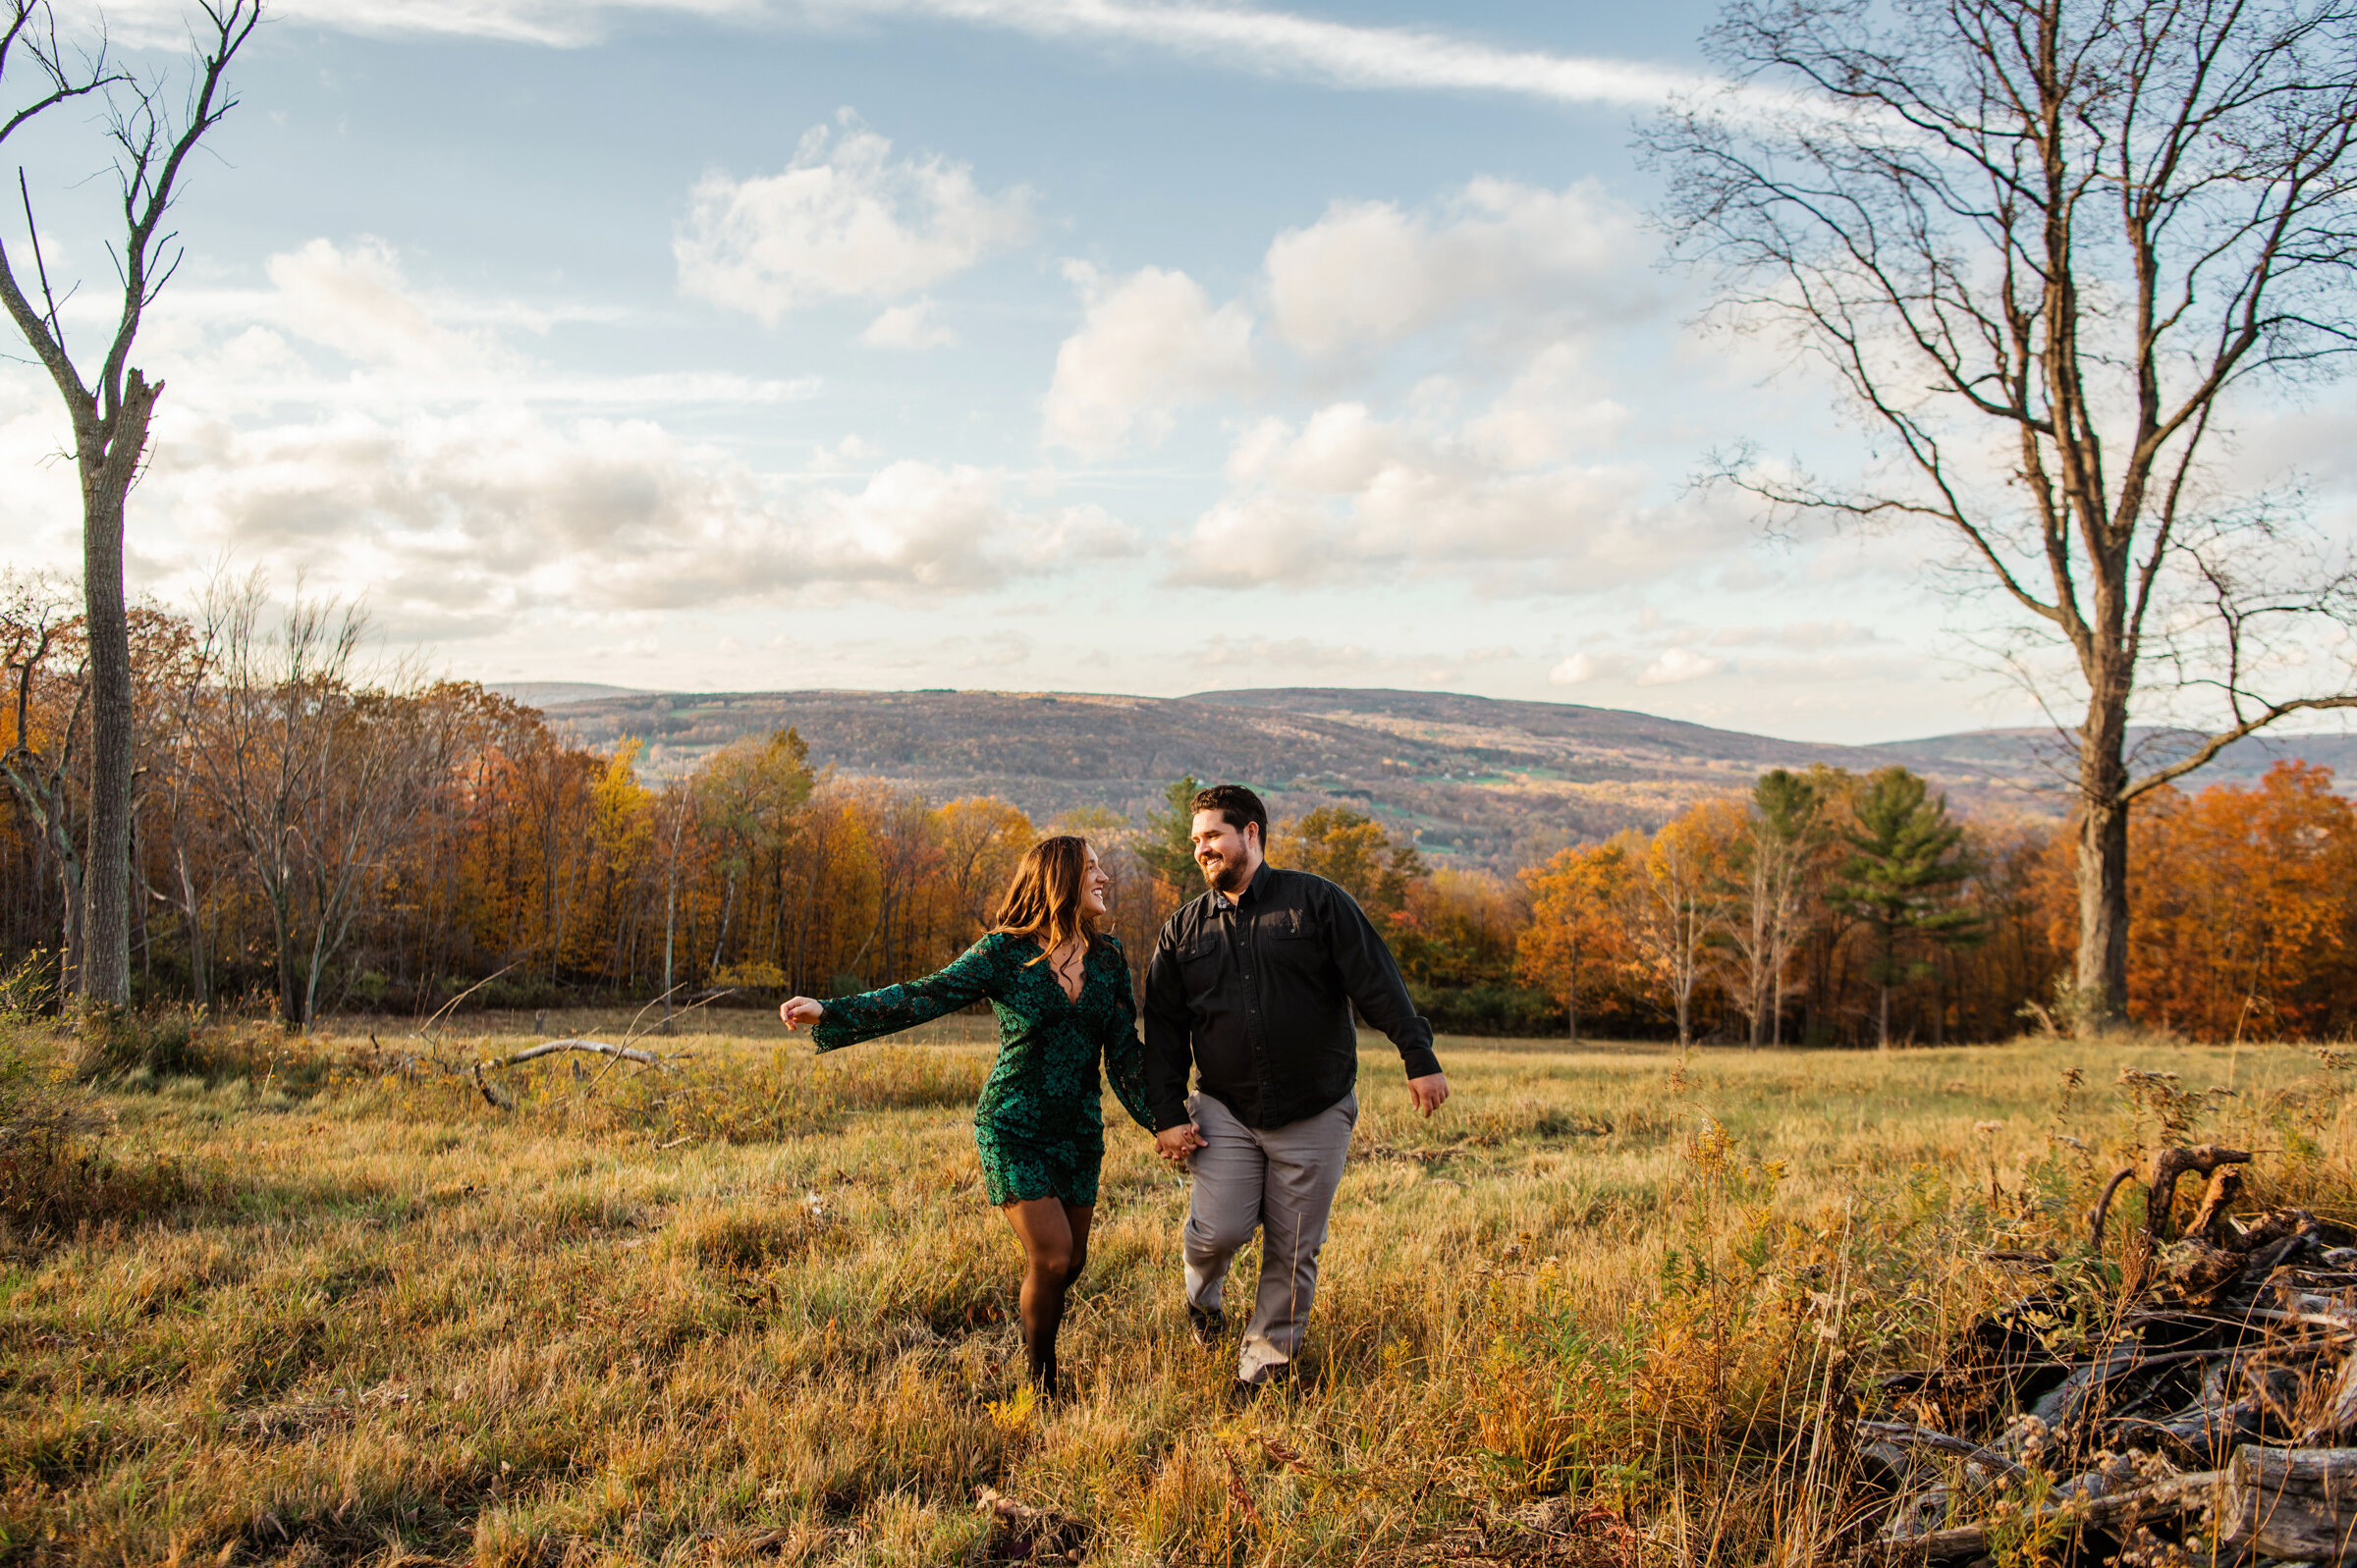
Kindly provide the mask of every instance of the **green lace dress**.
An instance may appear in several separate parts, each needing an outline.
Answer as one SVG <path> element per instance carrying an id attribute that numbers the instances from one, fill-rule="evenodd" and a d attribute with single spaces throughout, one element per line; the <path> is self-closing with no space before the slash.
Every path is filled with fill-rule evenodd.
<path id="1" fill-rule="evenodd" d="M 1099 1061 L 1129 1115 L 1151 1133 L 1154 1122 L 1143 1092 L 1143 1056 L 1129 973 L 1118 940 L 1100 936 L 1085 957 L 1079 999 L 1069 997 L 1045 960 L 1036 941 L 993 932 L 933 976 L 828 1001 L 811 1035 L 820 1054 L 905 1029 L 988 999 L 1000 1024 L 1001 1050 L 976 1107 L 976 1138 L 989 1200 L 995 1206 L 1051 1196 L 1075 1207 L 1095 1204 L 1104 1146 Z"/>

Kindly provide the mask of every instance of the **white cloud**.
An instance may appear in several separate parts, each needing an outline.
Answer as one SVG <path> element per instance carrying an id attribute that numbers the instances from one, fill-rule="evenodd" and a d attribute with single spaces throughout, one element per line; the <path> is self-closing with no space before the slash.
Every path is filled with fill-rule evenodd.
<path id="1" fill-rule="evenodd" d="M 1639 267 L 1652 248 L 1640 243 L 1634 214 L 1586 182 L 1557 192 L 1488 178 L 1472 182 L 1435 211 L 1413 212 L 1383 202 L 1335 202 L 1316 224 L 1278 235 L 1265 258 L 1274 329 L 1285 341 L 1312 355 L 1381 347 L 1474 308 L 1509 315 L 1526 331 L 1531 310 L 1592 318 L 1608 309 L 1623 314 L 1644 296 Z"/>
<path id="2" fill-rule="evenodd" d="M 1677 684 L 1709 676 L 1726 668 L 1723 660 L 1696 652 L 1686 646 L 1674 646 L 1666 650 L 1634 677 L 1638 685 Z"/>
<path id="3" fill-rule="evenodd" d="M 927 298 L 905 304 L 891 306 L 882 311 L 861 334 L 861 341 L 872 347 L 914 351 L 955 345 L 959 341 L 957 332 L 936 318 L 937 301 Z"/>
<path id="4" fill-rule="evenodd" d="M 172 394 L 160 405 L 152 457 L 136 497 L 144 585 L 183 596 L 225 553 L 283 576 L 300 570 L 322 589 L 368 597 L 388 626 L 446 635 L 479 632 L 553 607 L 660 610 L 770 599 L 798 590 L 955 593 L 1139 553 L 1135 532 L 1101 508 L 1058 502 L 1049 476 L 956 462 L 885 461 L 855 437 L 818 455 L 826 474 L 771 474 L 667 429 L 646 410 L 731 389 L 743 399 L 782 386 L 689 372 L 581 380 L 548 373 L 512 342 L 524 313 L 437 296 L 412 284 L 388 246 L 314 242 L 269 261 L 270 288 L 196 296 L 179 312 L 168 297 L 149 338 L 171 367 Z M 0 366 L 0 456 L 21 471 L 63 435 L 34 371 Z M 16 483 L 0 501 L 13 542 L 41 539 L 27 505 L 70 516 L 71 465 L 52 466 L 45 489 Z M 634 405 L 631 418 L 583 411 L 606 398 Z"/>
<path id="5" fill-rule="evenodd" d="M 641 609 L 703 607 L 823 585 L 959 592 L 1133 551 L 1130 532 L 1098 509 L 1025 504 L 1021 477 L 997 469 L 898 460 L 847 485 L 788 486 L 644 420 L 552 422 L 520 407 L 384 421 L 354 413 L 314 423 L 244 430 L 191 420 L 168 422 L 148 478 L 151 505 L 170 509 L 196 560 L 222 551 L 396 608 L 499 616 L 549 603 Z"/>
<path id="6" fill-rule="evenodd" d="M 1606 393 L 1601 379 L 1590 369 L 1586 355 L 1576 345 L 1555 342 L 1538 351 L 1489 408 L 1465 426 L 1468 443 L 1496 463 L 1507 467 L 1533 467 L 1565 460 L 1582 451 L 1609 450 L 1617 445 L 1634 416 L 1628 406 Z"/>
<path id="7" fill-rule="evenodd" d="M 976 187 L 970 168 L 934 158 L 892 160 L 890 140 L 865 129 L 846 110 L 835 127 L 819 126 L 804 135 L 789 167 L 777 175 L 739 180 L 715 171 L 698 182 L 673 246 L 682 291 L 691 297 L 749 313 L 770 325 L 796 306 L 833 298 L 893 299 L 934 285 L 990 255 L 1026 242 L 1032 231 L 1031 196 L 1021 187 L 992 195 Z"/>
<path id="8" fill-rule="evenodd" d="M 1043 437 L 1048 443 L 1088 455 L 1110 454 L 1135 437 L 1154 444 L 1169 434 L 1177 410 L 1246 384 L 1253 370 L 1250 314 L 1234 301 L 1215 308 L 1202 287 L 1184 273 L 1148 267 L 1111 284 L 1085 263 L 1068 263 L 1067 273 L 1079 289 L 1086 306 L 1081 327 L 1060 347 L 1052 383 L 1043 401 Z"/>
<path id="9" fill-rule="evenodd" d="M 1210 509 L 1170 549 L 1169 573 L 1173 581 L 1202 586 L 1303 585 L 1406 569 L 1463 574 L 1498 590 L 1596 589 L 1656 577 L 1729 544 L 1740 524 L 1698 503 L 1649 504 L 1650 474 L 1631 464 L 1564 461 L 1521 467 L 1501 463 L 1482 435 L 1377 418 L 1363 404 L 1345 403 L 1320 408 L 1298 427 L 1266 419 L 1238 438 L 1228 466 L 1233 492 Z"/>
<path id="10" fill-rule="evenodd" d="M 264 270 L 277 295 L 269 311 L 279 326 L 365 366 L 435 372 L 479 368 L 499 357 L 485 344 L 433 319 L 406 280 L 391 246 L 368 237 L 345 247 L 322 238 L 267 259 Z"/>
<path id="11" fill-rule="evenodd" d="M 633 374 L 551 373 L 508 341 L 516 333 L 540 336 L 558 321 L 612 318 L 611 309 L 454 295 L 421 287 L 409 277 L 399 254 L 383 242 L 365 237 L 341 244 L 322 237 L 265 259 L 268 288 L 171 291 L 152 308 L 141 339 L 144 353 L 175 366 L 167 406 L 192 400 L 211 412 L 259 411 L 290 404 L 311 415 L 320 405 L 382 413 L 394 407 L 500 400 L 643 410 L 664 406 L 773 404 L 808 399 L 819 390 L 818 378 L 759 379 L 727 372 L 660 371 Z"/>
<path id="12" fill-rule="evenodd" d="M 1586 684 L 1620 674 L 1624 664 L 1612 656 L 1582 651 L 1568 656 L 1551 669 L 1548 676 L 1550 683 L 1560 685 L 1573 685 Z"/>

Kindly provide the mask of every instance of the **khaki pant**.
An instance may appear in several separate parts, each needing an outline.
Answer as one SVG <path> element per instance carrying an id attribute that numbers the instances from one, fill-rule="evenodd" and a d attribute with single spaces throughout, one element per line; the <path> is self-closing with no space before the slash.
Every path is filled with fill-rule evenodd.
<path id="1" fill-rule="evenodd" d="M 1325 1111 L 1282 1127 L 1261 1130 L 1245 1126 L 1214 1097 L 1198 1094 L 1188 1101 L 1189 1113 L 1207 1144 L 1188 1158 L 1194 1185 L 1183 1239 L 1186 1298 L 1199 1309 L 1220 1310 L 1223 1284 L 1233 1254 L 1259 1229 L 1264 1245 L 1253 1313 L 1240 1345 L 1238 1379 L 1248 1382 L 1262 1381 L 1289 1363 L 1299 1344 L 1316 1287 L 1318 1254 L 1326 1237 L 1331 1207 L 1341 1179 L 1357 1110 L 1354 1092 Z"/>

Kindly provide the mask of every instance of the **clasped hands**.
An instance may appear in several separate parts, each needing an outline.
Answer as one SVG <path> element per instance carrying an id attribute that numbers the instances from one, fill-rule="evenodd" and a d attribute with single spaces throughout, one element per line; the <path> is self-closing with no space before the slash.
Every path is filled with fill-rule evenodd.
<path id="1" fill-rule="evenodd" d="M 1164 1129 L 1156 1134 L 1156 1153 L 1162 1159 L 1175 1165 L 1183 1165 L 1194 1151 L 1208 1146 L 1197 1124 L 1190 1122 Z M 1408 1085 L 1411 1103 L 1420 1113 L 1428 1117 L 1438 1110 L 1450 1096 L 1451 1091 L 1445 1074 L 1436 1073 L 1409 1080 Z"/>

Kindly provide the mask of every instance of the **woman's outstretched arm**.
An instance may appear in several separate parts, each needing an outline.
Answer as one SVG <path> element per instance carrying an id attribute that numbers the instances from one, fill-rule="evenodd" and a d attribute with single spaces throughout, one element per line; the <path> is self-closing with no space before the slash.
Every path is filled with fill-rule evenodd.
<path id="1" fill-rule="evenodd" d="M 825 1000 L 811 1030 L 815 1050 L 824 1053 L 909 1028 L 956 1011 L 993 995 L 999 988 L 994 937 L 987 936 L 934 975 L 857 995 Z M 808 1014 L 805 1007 L 789 1019 L 789 1027 Z"/>

